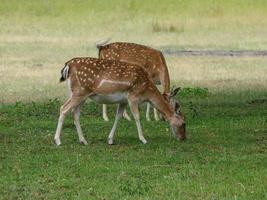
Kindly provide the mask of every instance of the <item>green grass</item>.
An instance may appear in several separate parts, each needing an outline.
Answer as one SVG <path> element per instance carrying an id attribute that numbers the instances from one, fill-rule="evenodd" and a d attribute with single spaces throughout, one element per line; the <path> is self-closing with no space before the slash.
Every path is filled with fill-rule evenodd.
<path id="1" fill-rule="evenodd" d="M 138 139 L 135 123 L 122 120 L 115 135 L 116 146 L 107 146 L 107 137 L 113 121 L 107 123 L 102 120 L 99 112 L 100 106 L 91 102 L 85 105 L 82 110 L 81 123 L 87 140 L 91 143 L 87 146 L 79 145 L 75 127 L 69 115 L 65 122 L 62 137 L 62 146 L 56 147 L 53 142 L 53 136 L 56 127 L 60 102 L 56 100 L 42 102 L 7 104 L 1 106 L 0 111 L 0 195 L 1 199 L 165 199 L 267 199 L 267 140 L 266 136 L 267 130 L 266 118 L 267 114 L 267 94 L 254 92 L 238 93 L 212 93 L 205 89 L 197 88 L 182 89 L 179 99 L 182 103 L 187 123 L 188 140 L 184 142 L 177 141 L 172 138 L 167 124 L 163 122 L 146 122 L 142 120 L 145 135 L 150 144 L 142 145 Z M 110 107 L 110 111 L 114 111 L 115 107 Z"/>

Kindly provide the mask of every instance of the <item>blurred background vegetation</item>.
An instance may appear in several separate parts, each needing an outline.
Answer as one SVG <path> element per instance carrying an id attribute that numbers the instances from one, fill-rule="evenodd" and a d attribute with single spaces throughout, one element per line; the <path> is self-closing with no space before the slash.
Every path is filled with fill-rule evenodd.
<path id="1" fill-rule="evenodd" d="M 45 98 L 61 97 L 66 94 L 57 83 L 59 72 L 67 60 L 79 56 L 97 56 L 97 50 L 95 46 L 95 42 L 102 39 L 110 38 L 114 41 L 125 41 L 139 43 L 163 50 L 169 49 L 186 50 L 211 50 L 215 49 L 230 50 L 265 50 L 267 46 L 267 0 L 261 0 L 163 0 L 148 0 L 144 1 L 138 0 L 78 0 L 74 1 L 52 0 L 21 1 L 15 0 L 0 0 L 0 85 L 3 89 L 0 93 L 0 102 L 13 102 L 19 100 L 35 100 Z M 240 83 L 246 89 L 266 89 L 267 81 L 263 75 L 266 71 L 266 58 L 261 57 L 247 58 L 214 58 L 178 57 L 166 55 L 167 62 L 171 72 L 172 81 L 182 86 L 200 86 L 223 89 L 230 89 L 222 83 L 230 79 L 234 82 L 230 86 L 240 87 Z M 227 68 L 227 74 L 217 74 L 218 67 L 223 70 Z M 230 78 L 234 73 L 238 77 Z"/>

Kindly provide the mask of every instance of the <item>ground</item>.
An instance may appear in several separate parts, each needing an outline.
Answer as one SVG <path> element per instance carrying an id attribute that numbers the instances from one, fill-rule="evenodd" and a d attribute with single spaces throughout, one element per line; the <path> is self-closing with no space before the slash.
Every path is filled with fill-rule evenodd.
<path id="1" fill-rule="evenodd" d="M 2 0 L 0 4 L 0 184 L 0 199 L 267 199 L 267 91 L 267 56 L 181 56 L 165 54 L 171 78 L 172 85 L 181 86 L 182 90 L 177 97 L 181 103 L 186 119 L 188 140 L 180 142 L 173 138 L 166 122 L 145 122 L 144 105 L 142 109 L 142 122 L 145 136 L 149 143 L 144 146 L 138 139 L 135 123 L 122 120 L 115 135 L 116 145 L 111 146 L 107 145 L 107 137 L 114 119 L 115 105 L 109 107 L 110 122 L 104 122 L 101 117 L 101 105 L 88 101 L 82 110 L 81 123 L 89 146 L 80 145 L 71 116 L 67 116 L 62 135 L 62 147 L 55 146 L 53 139 L 58 117 L 59 108 L 68 95 L 66 84 L 59 84 L 60 71 L 66 61 L 77 56 L 97 56 L 95 41 L 111 37 L 111 41 L 129 41 L 148 45 L 166 52 L 166 50 L 267 50 L 267 4 L 265 0 L 245 1 L 231 0 L 221 1 L 205 0 L 201 1 L 191 0 L 186 1 L 166 0 L 89 1 L 66 2 L 61 0 L 51 1 L 30 1 Z"/>

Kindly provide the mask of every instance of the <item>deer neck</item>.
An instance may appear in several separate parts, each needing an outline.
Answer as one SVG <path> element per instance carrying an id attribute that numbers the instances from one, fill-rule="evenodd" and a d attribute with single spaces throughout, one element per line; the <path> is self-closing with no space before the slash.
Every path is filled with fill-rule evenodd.
<path id="1" fill-rule="evenodd" d="M 175 114 L 169 103 L 164 98 L 157 90 L 153 95 L 150 95 L 150 101 L 154 106 L 155 107 L 163 114 L 166 119 L 170 122 L 175 115 Z"/>

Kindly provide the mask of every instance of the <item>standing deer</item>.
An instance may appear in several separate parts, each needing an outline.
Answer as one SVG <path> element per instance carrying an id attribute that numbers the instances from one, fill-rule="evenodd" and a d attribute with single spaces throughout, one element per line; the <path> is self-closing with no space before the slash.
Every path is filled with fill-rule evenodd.
<path id="1" fill-rule="evenodd" d="M 72 111 L 74 119 L 74 123 L 76 127 L 80 143 L 84 144 L 88 144 L 83 135 L 79 120 L 80 113 L 80 109 L 82 105 L 88 97 L 94 101 L 103 104 L 110 104 L 117 103 L 118 105 L 116 117 L 112 128 L 108 137 L 108 144 L 113 144 L 113 139 L 117 124 L 122 115 L 127 104 L 129 104 L 132 113 L 136 123 L 139 138 L 144 144 L 148 143 L 144 137 L 140 122 L 138 104 L 145 101 L 152 103 L 162 114 L 172 127 L 173 134 L 181 140 L 186 139 L 185 130 L 185 122 L 183 116 L 180 112 L 175 112 L 178 106 L 176 102 L 170 103 L 164 99 L 146 71 L 140 66 L 114 60 L 107 60 L 95 58 L 86 57 L 82 58 L 75 58 L 67 62 L 61 72 L 60 82 L 67 80 L 71 93 L 70 98 L 60 107 L 60 114 L 54 139 L 57 145 L 61 145 L 60 136 L 64 120 L 66 115 L 69 111 Z"/>
<path id="2" fill-rule="evenodd" d="M 108 40 L 106 41 L 98 42 L 96 45 L 99 50 L 99 58 L 111 60 L 117 60 L 141 66 L 146 70 L 153 81 L 155 85 L 161 84 L 163 87 L 163 94 L 166 99 L 170 101 L 170 80 L 167 66 L 163 54 L 159 51 L 155 49 L 145 46 L 137 44 L 131 43 L 118 42 L 107 44 Z M 107 110 L 107 106 L 103 103 L 103 119 L 108 122 Z M 147 122 L 151 120 L 149 115 L 150 109 L 150 105 L 148 102 L 147 106 L 146 115 Z M 156 109 L 154 107 L 154 117 L 157 122 L 159 119 Z M 131 120 L 126 111 L 123 114 L 126 119 Z"/>

